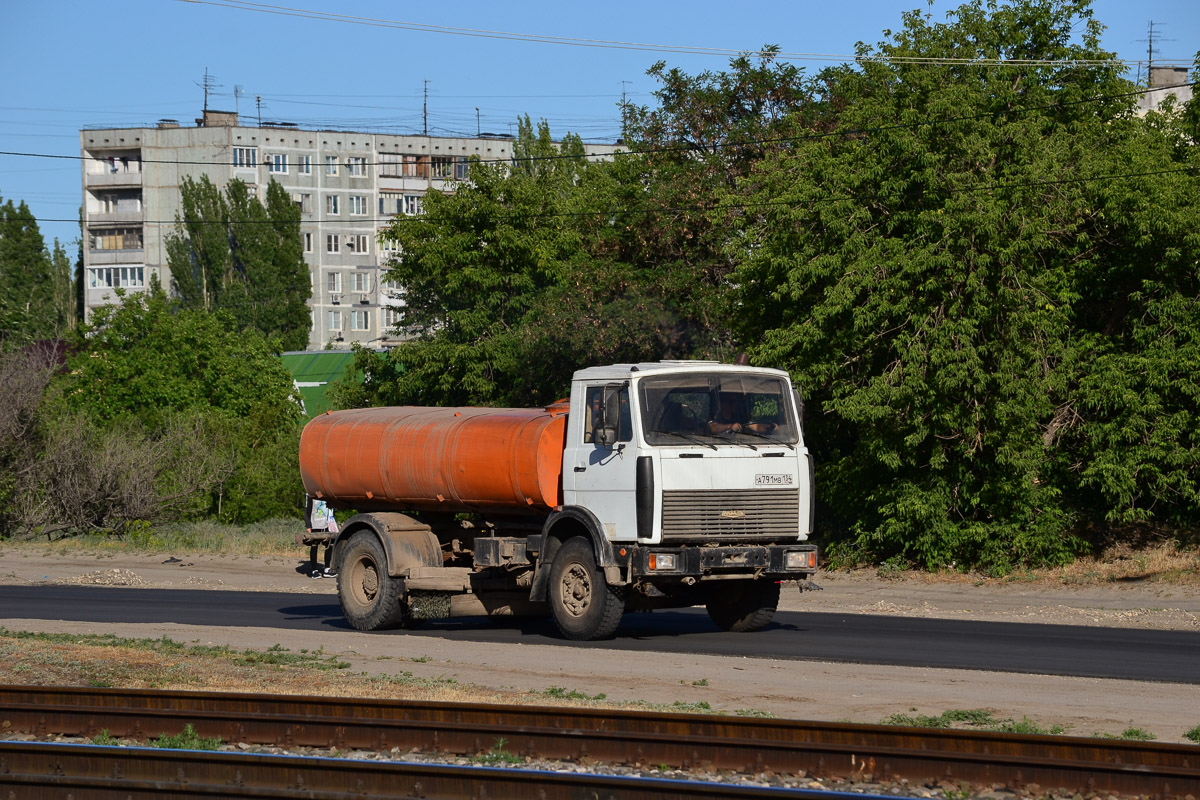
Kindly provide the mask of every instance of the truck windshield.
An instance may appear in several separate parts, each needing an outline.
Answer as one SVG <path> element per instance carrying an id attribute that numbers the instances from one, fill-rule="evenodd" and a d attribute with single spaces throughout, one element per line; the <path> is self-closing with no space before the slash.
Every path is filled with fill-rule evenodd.
<path id="1" fill-rule="evenodd" d="M 707 445 L 725 442 L 794 444 L 798 442 L 798 434 L 787 384 L 776 377 L 738 373 L 697 373 L 645 377 L 641 380 L 639 392 L 645 439 L 651 445 L 676 444 L 697 440 Z"/>

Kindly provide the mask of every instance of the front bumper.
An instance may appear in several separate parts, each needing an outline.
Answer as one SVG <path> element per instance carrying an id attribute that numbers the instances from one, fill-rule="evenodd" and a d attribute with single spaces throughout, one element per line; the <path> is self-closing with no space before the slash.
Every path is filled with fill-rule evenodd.
<path id="1" fill-rule="evenodd" d="M 669 547 L 617 546 L 615 555 L 626 581 L 648 578 L 699 578 L 723 576 L 728 577 L 767 577 L 782 580 L 802 580 L 817 570 L 817 550 L 815 545 L 805 544 L 783 545 L 734 545 Z"/>

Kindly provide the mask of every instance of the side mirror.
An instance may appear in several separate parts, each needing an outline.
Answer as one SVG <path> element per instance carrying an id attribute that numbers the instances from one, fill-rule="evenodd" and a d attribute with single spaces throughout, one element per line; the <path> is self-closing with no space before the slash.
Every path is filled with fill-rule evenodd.
<path id="1" fill-rule="evenodd" d="M 603 389 L 603 417 L 602 424 L 595 430 L 594 440 L 605 447 L 612 447 L 619 441 L 621 433 L 621 412 L 620 393 L 624 386 L 620 385 L 609 385 Z"/>
<path id="2" fill-rule="evenodd" d="M 804 428 L 804 421 L 805 409 L 803 395 L 801 389 L 798 387 L 794 387 L 793 390 L 799 427 L 802 432 Z"/>

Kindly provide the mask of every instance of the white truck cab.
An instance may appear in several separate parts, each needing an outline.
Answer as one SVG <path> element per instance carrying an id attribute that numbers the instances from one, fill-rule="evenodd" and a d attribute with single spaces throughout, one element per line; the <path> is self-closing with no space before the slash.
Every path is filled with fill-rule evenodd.
<path id="1" fill-rule="evenodd" d="M 785 371 L 699 361 L 666 362 L 594 367 L 574 373 L 563 463 L 563 505 L 586 508 L 596 517 L 607 540 L 645 545 L 696 545 L 741 542 L 784 543 L 806 541 L 813 528 L 812 460 L 803 439 L 797 396 Z"/>

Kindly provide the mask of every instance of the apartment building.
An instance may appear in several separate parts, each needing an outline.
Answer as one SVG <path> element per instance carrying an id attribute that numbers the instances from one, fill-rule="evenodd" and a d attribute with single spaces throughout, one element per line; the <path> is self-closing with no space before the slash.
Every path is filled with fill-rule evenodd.
<path id="1" fill-rule="evenodd" d="M 301 129 L 292 124 L 241 125 L 236 113 L 208 111 L 190 127 L 167 119 L 152 127 L 81 130 L 86 313 L 115 300 L 113 290 L 144 291 L 154 275 L 168 290 L 171 284 L 165 241 L 181 208 L 181 179 L 205 175 L 220 188 L 235 178 L 244 181 L 261 200 L 272 178 L 289 191 L 302 212 L 301 233 L 312 285 L 310 349 L 349 347 L 354 341 L 373 348 L 395 345 L 415 332 L 404 327 L 402 292 L 382 279 L 391 252 L 380 247 L 378 234 L 398 215 L 419 215 L 427 192 L 448 190 L 467 177 L 468 159 L 510 160 L 513 142 L 507 137 L 462 138 Z M 592 146 L 589 154 L 612 154 L 614 145 Z"/>

